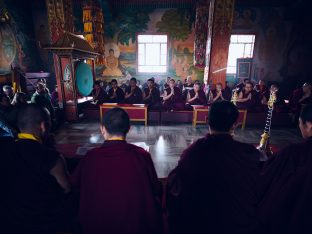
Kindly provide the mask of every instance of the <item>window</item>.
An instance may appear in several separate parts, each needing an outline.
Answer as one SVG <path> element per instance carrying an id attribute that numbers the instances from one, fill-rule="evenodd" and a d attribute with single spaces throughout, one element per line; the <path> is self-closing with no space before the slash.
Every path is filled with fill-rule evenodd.
<path id="1" fill-rule="evenodd" d="M 167 70 L 167 49 L 168 35 L 138 35 L 137 41 L 138 43 L 138 72 L 143 73 L 165 73 Z"/>
<path id="2" fill-rule="evenodd" d="M 231 35 L 229 50 L 228 59 L 227 70 L 226 74 L 236 74 L 237 57 L 238 58 L 249 58 L 253 57 L 253 52 L 255 39 L 255 35 Z"/>

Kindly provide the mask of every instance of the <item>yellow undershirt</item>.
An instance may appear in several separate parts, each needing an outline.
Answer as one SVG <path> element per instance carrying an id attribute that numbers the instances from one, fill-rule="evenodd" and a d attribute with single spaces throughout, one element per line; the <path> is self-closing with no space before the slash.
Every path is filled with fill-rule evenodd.
<path id="1" fill-rule="evenodd" d="M 117 137 L 108 139 L 110 141 L 121 141 L 126 140 L 124 138 L 120 137 Z"/>
<path id="2" fill-rule="evenodd" d="M 25 139 L 34 140 L 40 143 L 42 143 L 41 139 L 38 137 L 32 134 L 26 133 L 19 133 L 18 135 L 18 139 Z"/>

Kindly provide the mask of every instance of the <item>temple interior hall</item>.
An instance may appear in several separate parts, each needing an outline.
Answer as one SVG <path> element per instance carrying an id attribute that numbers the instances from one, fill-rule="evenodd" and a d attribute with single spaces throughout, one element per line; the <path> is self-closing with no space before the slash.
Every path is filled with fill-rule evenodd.
<path id="1" fill-rule="evenodd" d="M 305 167 L 312 166 L 312 69 L 312 16 L 309 0 L 22 0 L 0 0 L 0 158 L 4 158 L 0 171 L 8 189 L 5 197 L 0 197 L 5 208 L 0 217 L 8 231 L 3 233 L 62 234 L 127 233 L 132 234 L 159 233 L 168 234 L 189 233 L 300 234 L 311 233 L 312 201 L 307 194 L 312 194 L 311 173 Z M 65 211 L 56 208 L 65 193 L 66 199 Z M 206 195 L 211 194 L 211 201 L 201 200 Z M 210 221 L 205 226 L 203 217 Z"/>

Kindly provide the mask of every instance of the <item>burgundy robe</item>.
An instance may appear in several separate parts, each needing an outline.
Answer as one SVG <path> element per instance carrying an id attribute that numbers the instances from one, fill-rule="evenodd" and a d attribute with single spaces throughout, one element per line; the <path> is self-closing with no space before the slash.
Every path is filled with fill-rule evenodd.
<path id="1" fill-rule="evenodd" d="M 180 90 L 178 87 L 174 87 L 174 95 L 170 98 L 167 100 L 163 102 L 163 108 L 166 110 L 183 110 L 184 108 L 184 103 L 181 91 Z M 169 95 L 171 94 L 171 88 L 168 88 L 165 90 L 168 96 Z"/>
<path id="2" fill-rule="evenodd" d="M 223 94 L 224 99 L 230 101 L 232 96 L 232 92 L 230 88 L 229 87 L 225 87 L 222 91 L 222 96 Z"/>
<path id="3" fill-rule="evenodd" d="M 198 93 L 198 98 L 197 98 L 191 102 L 187 103 L 185 107 L 186 110 L 193 110 L 192 105 L 207 105 L 207 101 L 206 96 L 203 90 L 199 90 Z M 196 97 L 195 96 L 196 94 L 194 90 L 190 90 L 189 92 L 190 98 Z"/>
<path id="4" fill-rule="evenodd" d="M 311 104 L 312 102 L 312 95 L 304 100 L 300 103 L 299 101 L 302 97 L 304 94 L 302 88 L 301 88 L 294 90 L 289 100 L 289 105 L 291 112 L 298 114 L 300 113 L 302 106 L 302 104 Z"/>
<path id="5" fill-rule="evenodd" d="M 148 104 L 149 109 L 160 109 L 161 105 L 161 102 L 159 88 L 158 90 L 155 86 L 151 92 L 150 89 L 149 88 L 145 88 L 144 91 L 145 97 L 149 96 L 150 92 L 152 93 L 151 94 L 150 98 L 147 99 L 143 102 L 146 104 Z"/>
<path id="6" fill-rule="evenodd" d="M 116 92 L 116 97 L 112 98 L 110 98 L 114 96 L 114 90 L 113 88 L 109 89 L 108 94 L 108 102 L 113 103 L 122 103 L 124 100 L 124 94 L 123 90 L 119 87 L 117 87 Z"/>
<path id="7" fill-rule="evenodd" d="M 211 90 L 212 97 L 215 98 L 216 98 L 217 94 L 217 90 L 215 89 L 213 90 Z M 222 99 L 220 96 L 219 98 L 214 101 L 216 102 L 217 101 L 221 101 Z M 223 95 L 223 91 L 221 91 L 222 93 L 222 97 Z M 212 103 L 212 100 L 211 101 Z"/>
<path id="8" fill-rule="evenodd" d="M 134 93 L 128 98 L 126 99 L 125 97 L 125 103 L 130 104 L 142 104 L 143 102 L 143 98 L 141 89 L 138 87 L 137 86 L 134 90 Z M 129 94 L 131 92 L 131 88 L 129 85 L 125 90 L 125 94 Z"/>
<path id="9" fill-rule="evenodd" d="M 183 85 L 182 95 L 184 100 L 186 100 L 188 94 L 190 90 L 194 90 L 193 89 L 194 84 L 187 84 L 187 83 Z"/>
<path id="10" fill-rule="evenodd" d="M 79 218 L 84 234 L 100 234 L 105 233 L 124 234 L 122 233 L 133 234 L 160 233 L 162 228 L 161 217 L 161 189 L 150 154 L 141 148 L 123 141 L 106 141 L 101 147 L 90 150 L 80 163 L 71 178 L 71 182 L 75 185 L 80 187 L 80 199 Z"/>
<path id="11" fill-rule="evenodd" d="M 260 157 L 259 151 L 253 146 L 235 141 L 229 134 L 221 134 L 219 135 L 208 135 L 194 143 L 187 149 L 183 153 L 177 167 L 171 172 L 168 179 L 167 200 L 169 215 L 169 226 L 171 234 L 198 233 L 239 233 L 250 234 L 255 233 L 257 222 L 255 217 L 257 201 L 257 187 L 256 183 L 258 174 L 258 161 Z"/>
<path id="12" fill-rule="evenodd" d="M 237 102 L 237 107 L 240 109 L 246 109 L 250 111 L 255 110 L 253 109 L 257 106 L 258 96 L 256 92 L 257 91 L 252 90 L 251 93 L 251 99 L 244 102 Z M 243 98 L 247 98 L 249 94 L 248 92 L 247 94 L 245 90 L 242 90 L 243 94 Z"/>
<path id="13" fill-rule="evenodd" d="M 93 89 L 92 94 L 93 98 L 94 96 L 93 101 L 97 104 L 95 105 L 100 105 L 106 102 L 107 100 L 107 94 L 105 90 L 101 88 L 100 89 L 99 94 L 98 92 L 97 94 L 95 89 Z"/>
<path id="14" fill-rule="evenodd" d="M 260 233 L 271 234 L 275 233 L 292 234 L 298 233 L 303 234 L 312 233 L 312 137 L 302 143 L 291 145 L 287 147 L 269 161 L 265 165 L 261 174 L 262 190 L 263 197 L 258 209 L 261 231 Z"/>

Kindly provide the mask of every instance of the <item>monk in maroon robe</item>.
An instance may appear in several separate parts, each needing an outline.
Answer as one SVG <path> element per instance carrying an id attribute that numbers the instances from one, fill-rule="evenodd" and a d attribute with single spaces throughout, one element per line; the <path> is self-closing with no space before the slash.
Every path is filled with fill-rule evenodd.
<path id="1" fill-rule="evenodd" d="M 265 97 L 270 96 L 270 92 L 269 88 L 265 85 L 265 81 L 263 80 L 259 80 L 258 84 L 256 84 L 254 90 L 255 88 L 255 91 L 260 95 L 258 95 L 260 102 L 262 101 L 263 97 Z"/>
<path id="2" fill-rule="evenodd" d="M 91 103 L 97 106 L 102 104 L 107 101 L 107 95 L 105 90 L 101 87 L 100 82 L 101 81 L 96 81 L 94 84 L 94 88 L 92 92 L 93 102 Z"/>
<path id="3" fill-rule="evenodd" d="M 168 111 L 177 110 L 184 110 L 184 103 L 181 91 L 178 87 L 175 86 L 175 80 L 173 79 L 171 79 L 169 83 L 169 88 L 165 89 L 164 93 L 163 102 L 163 108 Z"/>
<path id="4" fill-rule="evenodd" d="M 209 123 L 210 133 L 205 137 L 198 140 L 183 152 L 177 167 L 169 174 L 167 193 L 167 200 L 170 234 L 203 233 L 239 233 L 250 234 L 255 233 L 257 223 L 256 216 L 257 194 L 257 167 L 260 154 L 258 150 L 253 146 L 235 141 L 232 137 L 233 130 L 238 117 L 238 111 L 234 104 L 227 101 L 220 101 L 212 104 L 209 113 Z"/>
<path id="5" fill-rule="evenodd" d="M 223 96 L 222 85 L 221 83 L 217 83 L 215 89 L 210 91 L 209 96 L 209 103 L 211 104 L 217 101 L 225 100 L 225 98 Z"/>
<path id="6" fill-rule="evenodd" d="M 267 234 L 283 233 L 284 234 L 307 234 L 312 233 L 312 157 L 312 104 L 304 107 L 299 119 L 299 126 L 304 139 L 302 143 L 291 145 L 282 150 L 279 154 L 274 157 L 265 165 L 261 174 L 262 190 L 263 197 L 259 207 L 258 213 L 261 229 L 260 233 Z"/>
<path id="7" fill-rule="evenodd" d="M 122 103 L 124 100 L 124 94 L 123 90 L 119 87 L 116 79 L 113 79 L 111 82 L 111 87 L 108 92 L 108 102 L 113 103 Z"/>
<path id="8" fill-rule="evenodd" d="M 190 76 L 189 75 L 186 79 L 186 83 L 183 85 L 182 94 L 184 100 L 186 100 L 189 92 L 189 91 L 194 89 L 193 88 L 194 85 L 192 81 L 192 77 Z"/>
<path id="9" fill-rule="evenodd" d="M 255 90 L 253 90 L 253 86 L 252 82 L 246 82 L 244 89 L 239 93 L 239 96 L 237 102 L 237 107 L 240 109 L 246 109 L 250 111 L 254 110 L 257 105 L 257 104 L 261 104 L 256 102 L 259 101 L 259 98 Z"/>
<path id="10" fill-rule="evenodd" d="M 230 101 L 232 96 L 232 91 L 230 87 L 229 88 L 229 84 L 227 80 L 225 83 L 225 87 L 222 91 L 222 95 L 226 101 L 227 100 Z"/>
<path id="11" fill-rule="evenodd" d="M 295 119 L 298 119 L 299 114 L 303 105 L 311 104 L 312 102 L 312 84 L 308 83 L 306 83 L 300 88 L 295 90 L 290 98 L 289 103 L 290 110 L 292 113 Z"/>
<path id="12" fill-rule="evenodd" d="M 207 105 L 207 101 L 206 96 L 204 92 L 201 88 L 199 83 L 195 83 L 192 90 L 190 90 L 188 94 L 187 101 L 185 108 L 188 110 L 193 110 L 192 105 Z"/>
<path id="13" fill-rule="evenodd" d="M 147 82 L 148 87 L 144 89 L 143 96 L 144 103 L 148 105 L 148 109 L 151 110 L 160 110 L 161 106 L 160 93 L 159 89 L 155 87 L 155 84 L 154 79 L 149 79 Z"/>
<path id="14" fill-rule="evenodd" d="M 125 103 L 128 104 L 142 104 L 143 102 L 143 95 L 141 89 L 137 86 L 137 82 L 136 78 L 132 78 L 131 77 L 129 86 L 125 89 Z"/>
<path id="15" fill-rule="evenodd" d="M 80 163 L 71 178 L 72 185 L 80 187 L 80 198 L 79 219 L 84 234 L 100 234 L 104 233 L 125 234 L 152 234 L 161 233 L 162 229 L 161 214 L 161 188 L 150 154 L 143 149 L 134 145 L 127 143 L 125 139 L 130 127 L 130 122 L 128 114 L 122 109 L 118 108 L 114 108 L 106 112 L 102 121 L 101 131 L 105 141 L 101 147 L 90 150 Z"/>

